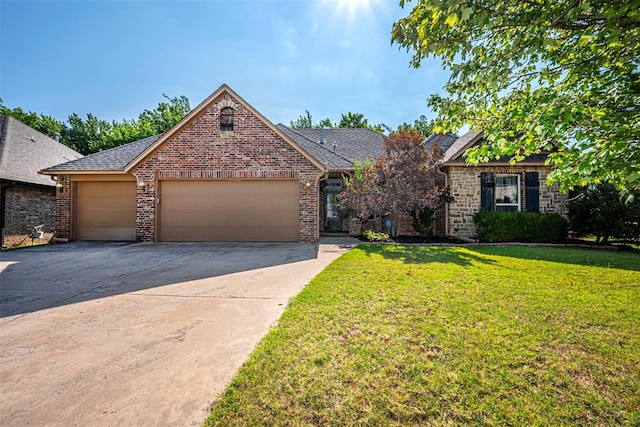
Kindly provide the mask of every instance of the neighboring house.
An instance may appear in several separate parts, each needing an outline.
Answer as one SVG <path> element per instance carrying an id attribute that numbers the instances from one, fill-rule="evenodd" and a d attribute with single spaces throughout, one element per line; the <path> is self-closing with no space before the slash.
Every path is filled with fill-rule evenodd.
<path id="1" fill-rule="evenodd" d="M 493 211 L 557 212 L 563 215 L 566 213 L 566 196 L 560 192 L 558 183 L 550 186 L 546 184 L 547 176 L 554 166 L 545 164 L 547 156 L 543 154 L 529 156 L 513 165 L 509 164 L 509 158 L 495 160 L 475 166 L 467 166 L 463 156 L 467 149 L 483 143 L 483 132 L 470 132 L 454 140 L 446 149 L 441 170 L 447 174 L 450 193 L 454 200 L 446 205 L 436 224 L 436 234 L 466 238 L 476 238 L 476 231 L 472 215 L 482 209 Z"/>
<path id="2" fill-rule="evenodd" d="M 70 160 L 81 158 L 81 154 L 48 137 L 32 128 L 9 116 L 0 116 L 0 240 L 3 247 L 31 241 L 29 237 L 35 226 L 43 225 L 44 237 L 50 239 L 55 229 L 56 207 L 56 182 L 49 176 L 39 175 L 38 170 Z"/>
<path id="3" fill-rule="evenodd" d="M 224 84 L 165 134 L 148 138 L 45 169 L 42 173 L 56 176 L 63 189 L 58 195 L 58 236 L 76 240 L 201 241 L 317 241 L 321 228 L 340 229 L 335 223 L 335 195 L 342 187 L 342 173 L 353 170 L 353 161 L 377 156 L 382 147 L 382 135 L 363 129 L 343 130 L 291 129 L 283 125 L 274 125 L 230 88 Z"/>

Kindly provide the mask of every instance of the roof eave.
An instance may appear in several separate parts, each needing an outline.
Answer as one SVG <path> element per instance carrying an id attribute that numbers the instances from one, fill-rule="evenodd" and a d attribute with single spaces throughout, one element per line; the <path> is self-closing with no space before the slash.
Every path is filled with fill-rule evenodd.
<path id="1" fill-rule="evenodd" d="M 123 170 L 82 170 L 78 169 L 64 170 L 59 169 L 57 170 L 46 169 L 37 172 L 44 175 L 77 175 L 84 174 L 82 175 L 93 174 L 98 174 L 103 175 L 107 174 L 120 175 L 128 175 L 130 174 Z"/>
<path id="2" fill-rule="evenodd" d="M 504 166 L 509 166 L 513 167 L 524 166 L 549 166 L 544 162 L 539 161 L 525 162 L 516 162 L 514 165 L 509 162 L 494 162 L 480 163 L 476 165 L 470 165 L 463 161 L 447 161 L 442 164 L 442 166 L 457 166 L 473 168 L 474 167 L 481 167 Z"/>

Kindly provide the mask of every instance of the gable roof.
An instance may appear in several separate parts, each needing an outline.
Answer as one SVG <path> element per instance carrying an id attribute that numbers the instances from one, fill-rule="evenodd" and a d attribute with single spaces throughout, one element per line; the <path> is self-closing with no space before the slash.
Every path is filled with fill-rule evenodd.
<path id="1" fill-rule="evenodd" d="M 443 163 L 447 163 L 453 161 L 460 161 L 464 162 L 464 159 L 462 157 L 466 150 L 476 143 L 480 141 L 484 131 L 471 131 L 456 139 L 454 143 L 446 150 L 443 159 Z"/>
<path id="2" fill-rule="evenodd" d="M 308 153 L 302 149 L 286 134 L 280 129 L 274 125 L 258 111 L 230 88 L 225 84 L 223 84 L 207 98 L 191 111 L 174 126 L 144 150 L 124 168 L 125 172 L 129 172 L 170 138 L 193 120 L 209 107 L 225 92 L 234 98 L 255 116 L 293 148 L 305 157 L 316 167 L 321 171 L 325 170 L 324 166 Z"/>
<path id="3" fill-rule="evenodd" d="M 52 187 L 56 184 L 50 177 L 39 174 L 40 170 L 60 163 L 82 158 L 81 154 L 70 148 L 9 116 L 0 116 L 0 180 L 18 182 Z"/>
<path id="4" fill-rule="evenodd" d="M 121 173 L 128 164 L 158 139 L 163 135 L 159 134 L 100 152 L 92 154 L 82 158 L 68 162 L 56 165 L 46 169 L 43 173 L 50 174 L 89 171 L 101 171 L 105 173 Z"/>
<path id="5" fill-rule="evenodd" d="M 375 159 L 381 155 L 382 136 L 372 131 L 361 132 L 366 129 L 324 129 L 324 144 L 320 144 L 321 129 L 303 128 L 292 129 L 282 124 L 277 124 L 279 128 L 306 151 L 324 165 L 327 169 L 345 171 L 354 169 L 354 161 L 362 162 L 370 158 Z"/>
<path id="6" fill-rule="evenodd" d="M 476 145 L 482 144 L 483 140 L 483 131 L 471 131 L 456 140 L 445 153 L 443 160 L 444 165 L 466 165 L 466 161 L 463 156 L 468 149 Z M 531 165 L 544 165 L 548 156 L 546 153 L 527 155 L 522 161 L 517 162 L 517 164 L 521 164 L 525 163 Z M 482 164 L 491 165 L 509 165 L 511 160 L 511 156 L 504 156 L 498 159 L 494 159 Z"/>

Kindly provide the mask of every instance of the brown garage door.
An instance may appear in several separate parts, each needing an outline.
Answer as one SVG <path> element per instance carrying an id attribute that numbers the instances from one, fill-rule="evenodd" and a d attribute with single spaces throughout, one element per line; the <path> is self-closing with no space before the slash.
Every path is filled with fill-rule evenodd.
<path id="1" fill-rule="evenodd" d="M 165 241 L 299 241 L 299 205 L 298 182 L 285 180 L 271 181 L 162 181 L 160 199 L 160 240 Z"/>
<path id="2" fill-rule="evenodd" d="M 98 240 L 131 241 L 136 239 L 136 182 L 77 182 L 76 240 Z"/>

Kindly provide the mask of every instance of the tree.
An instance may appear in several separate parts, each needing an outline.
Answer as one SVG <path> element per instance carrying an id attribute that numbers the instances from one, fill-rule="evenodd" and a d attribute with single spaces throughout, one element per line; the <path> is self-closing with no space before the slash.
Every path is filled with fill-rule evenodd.
<path id="1" fill-rule="evenodd" d="M 298 119 L 294 121 L 290 121 L 290 127 L 293 128 L 330 128 L 335 127 L 328 118 L 322 120 L 316 124 L 313 123 L 312 117 L 311 113 L 307 110 L 305 110 L 305 115 L 301 115 Z"/>
<path id="2" fill-rule="evenodd" d="M 355 113 L 349 112 L 346 114 L 341 114 L 341 119 L 336 127 L 341 128 L 364 128 L 372 130 L 379 133 L 384 133 L 386 126 L 382 124 L 370 125 L 364 115 L 360 113 Z"/>
<path id="3" fill-rule="evenodd" d="M 425 115 L 421 115 L 418 119 L 415 120 L 413 124 L 405 123 L 399 125 L 397 131 L 414 129 L 420 133 L 423 137 L 425 139 L 430 136 L 433 132 L 434 120 L 428 120 Z"/>
<path id="4" fill-rule="evenodd" d="M 74 113 L 69 116 L 67 122 L 61 122 L 43 114 L 38 115 L 32 112 L 26 113 L 20 108 L 9 109 L 3 105 L 0 98 L 0 114 L 11 116 L 30 126 L 48 136 L 54 138 L 56 134 L 60 134 L 60 142 L 85 155 L 116 147 L 136 140 L 166 132 L 184 117 L 191 110 L 188 98 L 184 96 L 171 98 L 162 94 L 169 102 L 161 102 L 154 110 L 146 110 L 140 114 L 137 120 L 109 121 L 101 120 L 91 113 L 87 114 L 86 119 L 82 119 L 78 114 Z"/>
<path id="5" fill-rule="evenodd" d="M 596 243 L 607 244 L 610 237 L 616 238 L 635 239 L 640 238 L 640 192 L 636 194 L 632 201 L 625 201 L 613 185 L 605 183 L 584 188 L 576 199 L 568 203 L 568 216 L 571 230 L 581 236 L 588 235 L 596 235 Z"/>
<path id="6" fill-rule="evenodd" d="M 406 214 L 419 213 L 426 209 L 435 210 L 448 200 L 445 181 L 439 176 L 438 169 L 444 153 L 437 145 L 429 150 L 422 144 L 424 137 L 415 130 L 395 132 L 384 138 L 384 152 L 375 164 L 356 169 L 354 176 L 346 181 L 346 188 L 340 196 L 340 206 L 354 211 L 362 220 L 372 216 L 389 215 L 392 221 L 392 235 L 397 236 L 400 230 L 401 217 Z"/>
<path id="7" fill-rule="evenodd" d="M 622 190 L 640 189 L 640 0 L 541 0 L 535 1 L 507 0 L 498 2 L 490 0 L 418 0 L 408 16 L 393 23 L 391 41 L 413 52 L 411 64 L 416 68 L 429 56 L 439 57 L 452 74 L 445 86 L 448 96 L 431 95 L 429 102 L 439 115 L 435 130 L 439 132 L 456 131 L 465 124 L 485 131 L 485 144 L 469 152 L 467 159 L 471 164 L 507 155 L 515 162 L 530 154 L 551 151 L 550 159 L 555 167 L 549 181 L 560 181 L 564 190 L 587 183 L 610 182 Z M 400 0 L 403 8 L 410 0 Z"/>
<path id="8" fill-rule="evenodd" d="M 50 116 L 42 114 L 38 114 L 31 112 L 26 112 L 19 107 L 11 109 L 3 105 L 2 99 L 0 99 L 0 115 L 5 116 L 10 116 L 46 135 L 54 139 L 56 134 L 60 135 L 64 127 L 64 124 Z"/>
<path id="9" fill-rule="evenodd" d="M 304 114 L 294 121 L 290 121 L 290 127 L 293 128 L 366 128 L 383 134 L 385 130 L 389 130 L 387 126 L 383 124 L 374 125 L 370 125 L 362 113 L 351 113 L 341 114 L 341 121 L 334 125 L 328 117 L 314 124 L 311 113 L 306 109 Z"/>

